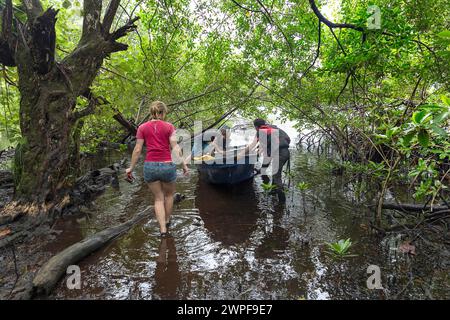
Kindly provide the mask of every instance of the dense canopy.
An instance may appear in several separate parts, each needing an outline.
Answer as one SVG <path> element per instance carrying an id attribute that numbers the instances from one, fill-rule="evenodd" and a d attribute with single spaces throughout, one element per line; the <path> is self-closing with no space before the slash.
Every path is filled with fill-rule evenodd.
<path id="1" fill-rule="evenodd" d="M 117 14 L 109 17 L 112 32 L 118 30 L 132 19 L 136 26 L 121 41 L 129 46 L 108 51 L 91 85 L 89 95 L 77 94 L 74 112 L 79 111 L 79 120 L 70 130 L 75 144 L 83 151 L 94 151 L 103 140 L 121 142 L 128 134 L 114 118 L 128 119 L 136 125 L 146 119 L 148 102 L 158 99 L 171 104 L 170 120 L 178 127 L 191 128 L 196 119 L 211 124 L 232 109 L 244 117 L 276 113 L 295 122 L 299 130 L 331 142 L 344 160 L 357 161 L 369 166 L 370 171 L 385 177 L 396 171 L 400 162 L 408 164 L 410 177 L 419 185 L 417 195 L 437 194 L 441 188 L 438 176 L 440 165 L 448 156 L 447 120 L 449 104 L 450 26 L 448 1 L 364 1 L 356 0 L 324 2 L 312 0 L 306 1 L 245 0 L 235 1 L 172 0 L 144 1 L 131 0 L 118 3 L 106 1 L 98 8 L 104 17 L 115 4 Z M 19 103 L 29 93 L 19 85 L 20 73 L 2 49 L 1 97 L 0 114 L 2 148 L 24 142 L 24 128 L 27 109 Z M 43 0 L 41 10 L 55 9 L 56 21 L 55 65 L 64 67 L 83 37 L 83 17 L 91 1 Z M 3 17 L 2 47 L 11 31 L 20 40 L 20 30 L 16 27 L 26 22 L 27 10 L 22 1 L 12 1 L 13 23 L 7 26 L 7 14 Z M 0 7 L 6 13 L 9 1 L 1 0 Z"/>

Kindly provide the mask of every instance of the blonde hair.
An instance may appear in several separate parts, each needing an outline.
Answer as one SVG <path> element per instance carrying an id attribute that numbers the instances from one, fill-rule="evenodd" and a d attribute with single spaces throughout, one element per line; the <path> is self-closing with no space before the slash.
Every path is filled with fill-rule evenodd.
<path id="1" fill-rule="evenodd" d="M 160 101 L 156 101 L 152 102 L 149 109 L 150 113 L 152 119 L 155 119 L 164 120 L 165 117 L 168 112 L 168 109 L 165 103 Z"/>

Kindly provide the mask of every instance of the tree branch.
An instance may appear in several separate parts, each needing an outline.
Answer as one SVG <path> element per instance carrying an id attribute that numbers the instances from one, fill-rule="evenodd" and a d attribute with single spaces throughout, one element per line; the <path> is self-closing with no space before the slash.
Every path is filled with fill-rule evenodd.
<path id="1" fill-rule="evenodd" d="M 118 110 L 117 112 L 113 117 L 116 121 L 124 127 L 128 132 L 129 133 L 127 137 L 131 135 L 136 137 L 138 126 L 131 121 L 128 121 Z"/>
<path id="2" fill-rule="evenodd" d="M 398 120 L 396 125 L 398 125 L 402 124 L 409 111 L 410 107 L 415 107 L 413 100 L 419 85 L 422 80 L 422 76 L 420 75 L 417 80 L 409 100 L 405 100 L 401 102 L 405 105 L 405 109 L 400 119 Z"/>
<path id="3" fill-rule="evenodd" d="M 251 9 L 246 7 L 234 0 L 231 0 L 235 5 L 242 9 L 246 11 L 257 13 L 262 13 L 262 11 L 260 10 Z"/>
<path id="4" fill-rule="evenodd" d="M 45 74 L 49 72 L 53 66 L 55 58 L 56 38 L 55 26 L 56 22 L 56 16 L 59 11 L 52 8 L 50 8 L 34 20 L 30 28 L 31 38 L 32 42 L 30 46 L 35 69 L 41 74 Z"/>
<path id="5" fill-rule="evenodd" d="M 90 83 L 95 77 L 102 64 L 104 59 L 112 53 L 120 51 L 124 51 L 128 49 L 128 45 L 115 41 L 126 35 L 131 31 L 137 28 L 134 24 L 139 18 L 131 19 L 128 23 L 111 34 L 109 32 L 105 35 L 102 31 L 102 26 L 97 15 L 98 11 L 101 7 L 101 5 L 93 3 L 93 0 L 85 0 L 85 7 L 91 10 L 91 13 L 85 12 L 83 31 L 82 37 L 76 49 L 62 61 L 71 71 L 71 79 L 75 79 L 80 83 L 79 79 L 84 79 L 83 83 Z M 107 14 L 112 14 L 114 4 L 111 4 Z M 79 94 L 87 89 L 87 87 L 80 87 Z"/>
<path id="6" fill-rule="evenodd" d="M 435 51 L 429 46 L 423 42 L 419 40 L 413 39 L 409 40 L 421 46 L 424 46 L 429 52 L 433 54 L 433 55 L 438 61 L 438 56 L 437 56 Z M 385 32 L 382 32 L 383 35 L 391 37 L 399 37 L 395 34 L 393 34 L 389 32 L 383 31 Z"/>
<path id="7" fill-rule="evenodd" d="M 339 39 L 336 35 L 332 27 L 328 26 L 330 30 L 330 31 L 335 39 L 344 55 L 348 55 L 347 54 L 344 48 Z"/>
<path id="8" fill-rule="evenodd" d="M 350 72 L 348 72 L 345 81 L 344 85 L 340 91 L 336 99 L 336 102 L 338 102 L 341 95 L 342 95 L 346 88 L 348 84 L 349 80 L 350 76 L 351 78 L 352 73 Z"/>
<path id="9" fill-rule="evenodd" d="M 105 14 L 103 21 L 103 31 L 105 35 L 109 34 L 112 24 L 117 12 L 118 8 L 120 4 L 120 0 L 111 0 Z"/>
<path id="10" fill-rule="evenodd" d="M 327 25 L 331 30 L 335 28 L 343 28 L 352 29 L 363 33 L 363 41 L 365 40 L 366 30 L 362 27 L 353 24 L 345 23 L 336 23 L 332 22 L 323 16 L 317 7 L 315 0 L 309 0 L 310 6 L 313 11 L 320 21 Z M 414 39 L 408 40 L 414 42 L 421 46 L 424 46 L 428 51 L 432 53 L 435 58 L 438 59 L 438 57 L 433 49 L 422 41 Z M 397 35 L 385 31 L 380 34 L 387 36 L 394 37 L 400 37 Z"/>
<path id="11" fill-rule="evenodd" d="M 313 61 L 305 71 L 304 71 L 299 80 L 301 83 L 301 81 L 305 75 L 306 76 L 309 71 L 313 68 L 320 54 L 321 40 L 321 22 L 319 19 L 318 24 L 318 42 L 315 56 Z"/>
<path id="12" fill-rule="evenodd" d="M 140 85 L 140 83 L 123 75 L 116 71 L 110 69 L 106 67 L 102 66 L 100 69 L 110 73 L 121 78 L 130 82 L 136 85 Z M 150 86 L 145 86 L 149 89 L 150 89 Z"/>
<path id="13" fill-rule="evenodd" d="M 284 31 L 273 18 L 268 10 L 260 0 L 256 0 L 263 10 L 264 17 L 265 16 L 266 16 L 270 23 L 276 27 L 280 32 L 285 40 L 288 46 L 292 57 L 294 57 L 294 54 L 292 45 Z M 295 66 L 294 69 L 295 71 Z"/>
<path id="14" fill-rule="evenodd" d="M 222 89 L 224 87 L 219 87 L 203 93 L 183 100 L 168 104 L 168 107 L 172 107 L 176 105 L 180 105 L 186 103 L 200 98 L 206 95 L 213 93 Z M 139 124 L 139 125 L 147 121 L 150 116 L 150 114 L 147 114 L 144 118 Z"/>
<path id="15" fill-rule="evenodd" d="M 102 1 L 98 0 L 84 0 L 84 4 L 83 9 L 84 15 L 83 22 L 82 41 L 88 38 L 93 34 L 99 33 L 101 29 L 100 19 L 102 7 Z"/>
<path id="16" fill-rule="evenodd" d="M 143 55 L 144 55 L 143 64 L 146 69 L 147 65 L 146 67 L 146 61 L 148 61 L 148 57 L 146 51 L 143 47 L 143 41 L 141 36 L 138 30 L 136 28 L 135 31 L 138 37 L 139 41 L 140 48 Z M 137 7 L 141 4 L 142 0 L 138 2 L 130 13 L 127 12 L 126 8 L 124 8 L 121 4 L 120 6 L 123 10 L 123 11 L 128 17 L 131 20 Z M 149 23 L 150 26 L 150 23 L 153 19 L 154 18 L 157 11 L 157 9 L 155 9 L 154 13 L 153 13 Z M 154 68 L 153 63 L 152 66 L 153 70 Z"/>
<path id="17" fill-rule="evenodd" d="M 110 35 L 110 38 L 113 40 L 118 40 L 118 39 L 123 37 L 129 33 L 130 32 L 136 29 L 138 27 L 134 24 L 138 19 L 139 21 L 139 17 L 137 17 L 130 19 L 127 23 L 127 24 L 122 27 L 118 29 Z"/>
<path id="18" fill-rule="evenodd" d="M 16 66 L 16 63 L 13 52 L 10 47 L 13 47 L 14 38 L 12 34 L 12 29 L 13 11 L 12 0 L 6 0 L 4 8 L 2 12 L 2 31 L 0 37 L 0 64 L 7 66 Z"/>
<path id="19" fill-rule="evenodd" d="M 307 113 L 298 106 L 293 102 L 286 97 L 281 94 L 274 89 L 271 88 L 262 83 L 261 81 L 256 78 L 252 79 L 252 80 L 261 86 L 280 99 L 286 102 L 296 110 L 300 112 L 304 117 L 310 121 L 315 124 L 327 134 L 329 135 L 332 140 L 336 141 L 335 137 L 332 136 L 318 121 L 314 119 Z"/>
<path id="20" fill-rule="evenodd" d="M 87 107 L 72 114 L 71 118 L 74 122 L 82 118 L 92 114 L 94 113 L 97 106 L 99 105 L 103 105 L 110 104 L 110 102 L 104 98 L 95 96 L 94 95 L 90 90 L 89 90 L 84 93 L 81 95 L 89 101 L 89 103 Z"/>
<path id="21" fill-rule="evenodd" d="M 315 0 L 309 0 L 310 6 L 313 11 L 320 21 L 324 23 L 326 25 L 331 28 L 346 28 L 356 30 L 362 32 L 364 32 L 364 28 L 357 26 L 353 24 L 343 23 L 334 23 L 324 17 L 317 7 Z"/>
<path id="22" fill-rule="evenodd" d="M 136 10 L 139 6 L 144 0 L 139 0 L 141 1 L 138 1 L 134 8 L 132 10 L 130 14 L 130 16 L 133 16 Z"/>
<path id="23" fill-rule="evenodd" d="M 168 104 L 169 108 L 170 107 L 177 105 L 180 105 L 186 103 L 204 96 L 215 92 L 220 90 L 224 88 L 223 87 L 219 87 L 217 88 L 216 88 L 198 95 L 181 101 L 179 101 L 172 103 Z"/>

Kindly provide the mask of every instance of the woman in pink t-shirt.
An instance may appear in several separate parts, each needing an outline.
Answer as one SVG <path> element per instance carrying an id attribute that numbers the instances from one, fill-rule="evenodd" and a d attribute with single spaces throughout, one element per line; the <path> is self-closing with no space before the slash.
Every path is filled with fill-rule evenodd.
<path id="1" fill-rule="evenodd" d="M 170 217 L 172 213 L 175 189 L 176 173 L 176 166 L 172 161 L 172 157 L 171 150 L 175 151 L 175 155 L 182 159 L 181 150 L 177 142 L 174 125 L 164 121 L 168 111 L 167 106 L 162 102 L 156 101 L 151 104 L 150 108 L 151 120 L 139 126 L 136 137 L 136 145 L 134 149 L 131 161 L 131 166 L 126 170 L 126 174 L 130 175 L 134 169 L 142 151 L 144 143 L 146 147 L 146 156 L 144 166 L 144 181 L 148 183 L 150 189 L 154 197 L 154 209 L 160 228 L 161 236 L 165 237 L 167 233 L 167 229 L 170 225 Z M 188 169 L 186 163 L 182 162 L 184 175 L 188 175 Z"/>

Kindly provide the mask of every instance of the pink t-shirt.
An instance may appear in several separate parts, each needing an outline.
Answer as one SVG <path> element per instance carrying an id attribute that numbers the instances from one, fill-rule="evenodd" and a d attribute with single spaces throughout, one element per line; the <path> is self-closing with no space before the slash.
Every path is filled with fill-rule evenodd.
<path id="1" fill-rule="evenodd" d="M 167 122 L 160 120 L 152 120 L 154 121 L 149 121 L 139 126 L 136 136 L 137 139 L 144 139 L 146 147 L 146 155 L 145 162 L 165 162 L 172 161 L 170 145 L 170 140 L 171 135 L 176 131 L 173 125 Z"/>

